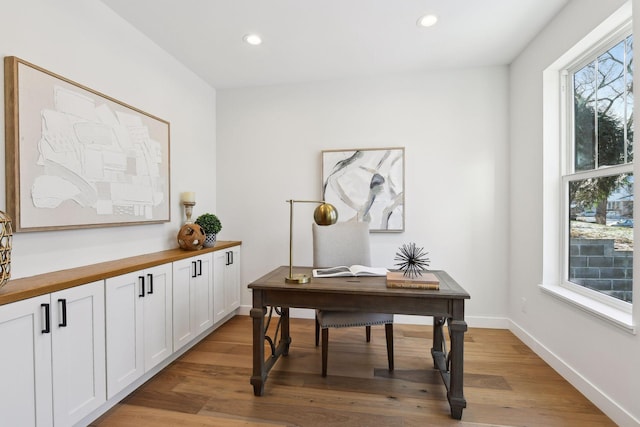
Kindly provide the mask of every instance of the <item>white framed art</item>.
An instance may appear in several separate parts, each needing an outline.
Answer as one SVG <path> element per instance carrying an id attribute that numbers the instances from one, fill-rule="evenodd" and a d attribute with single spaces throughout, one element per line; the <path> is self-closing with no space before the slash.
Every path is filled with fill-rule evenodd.
<path id="1" fill-rule="evenodd" d="M 13 221 L 15 231 L 38 231 L 168 222 L 170 218 L 170 167 L 169 150 L 170 126 L 168 122 L 108 96 L 15 57 L 5 57 L 5 93 L 7 210 Z"/>
<path id="2" fill-rule="evenodd" d="M 394 147 L 392 148 L 379 148 L 336 150 L 322 150 L 322 199 L 335 206 L 338 212 L 338 221 L 348 221 L 355 220 L 369 223 L 370 232 L 404 232 L 404 147 Z"/>

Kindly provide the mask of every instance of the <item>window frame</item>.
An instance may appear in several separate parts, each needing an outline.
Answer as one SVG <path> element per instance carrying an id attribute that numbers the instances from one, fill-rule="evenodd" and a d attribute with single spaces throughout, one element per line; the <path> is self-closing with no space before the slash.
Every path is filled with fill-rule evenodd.
<path id="1" fill-rule="evenodd" d="M 543 229 L 542 244 L 542 275 L 539 287 L 540 291 L 628 333 L 636 334 L 636 325 L 640 323 L 640 278 L 634 278 L 632 287 L 637 304 L 628 303 L 568 281 L 569 228 L 569 178 L 582 179 L 592 176 L 612 175 L 622 172 L 631 172 L 635 177 L 640 176 L 640 164 L 629 163 L 624 165 L 607 166 L 595 171 L 582 171 L 573 173 L 573 150 L 573 140 L 568 138 L 568 131 L 573 131 L 573 101 L 573 91 L 567 94 L 569 70 L 588 63 L 590 59 L 598 56 L 595 52 L 604 52 L 628 35 L 633 33 L 632 8 L 630 0 L 554 60 L 542 71 L 543 125 L 543 180 L 542 187 L 543 195 L 542 218 Z M 640 275 L 640 257 L 634 257 L 633 264 L 636 273 Z M 638 102 L 634 102 L 634 121 L 640 120 L 640 112 L 635 107 Z M 640 194 L 640 181 L 634 180 L 634 194 Z M 636 70 L 633 77 L 635 82 L 640 78 Z M 634 236 L 640 232 L 640 227 L 634 227 Z M 638 50 L 633 49 L 634 57 Z"/>
<path id="2" fill-rule="evenodd" d="M 569 208 L 569 183 L 586 179 L 611 176 L 626 173 L 633 174 L 634 165 L 633 161 L 622 164 L 609 166 L 601 166 L 595 169 L 580 171 L 575 171 L 575 156 L 574 131 L 575 127 L 573 74 L 633 34 L 631 18 L 594 45 L 560 71 L 561 93 L 560 118 L 561 132 L 560 145 L 562 164 L 561 171 L 560 188 L 560 227 L 562 235 L 560 255 L 562 259 L 560 261 L 561 270 L 560 285 L 572 291 L 631 315 L 633 304 L 569 281 L 569 252 L 570 248 L 569 237 L 570 231 Z"/>

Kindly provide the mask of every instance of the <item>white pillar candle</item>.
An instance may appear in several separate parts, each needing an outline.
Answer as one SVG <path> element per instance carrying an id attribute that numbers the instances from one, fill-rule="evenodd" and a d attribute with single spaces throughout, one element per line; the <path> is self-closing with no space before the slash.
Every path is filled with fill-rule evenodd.
<path id="1" fill-rule="evenodd" d="M 195 202 L 195 192 L 183 192 L 181 195 L 181 200 L 183 203 L 186 202 L 191 203 Z"/>

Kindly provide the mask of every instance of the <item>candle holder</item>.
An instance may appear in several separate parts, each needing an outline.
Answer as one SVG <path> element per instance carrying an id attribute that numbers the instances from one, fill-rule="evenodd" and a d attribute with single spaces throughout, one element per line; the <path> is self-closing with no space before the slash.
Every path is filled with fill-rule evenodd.
<path id="1" fill-rule="evenodd" d="M 192 217 L 193 209 L 196 203 L 195 201 L 183 201 L 184 208 L 185 212 L 186 220 L 185 224 L 192 224 L 193 222 L 191 218 Z"/>

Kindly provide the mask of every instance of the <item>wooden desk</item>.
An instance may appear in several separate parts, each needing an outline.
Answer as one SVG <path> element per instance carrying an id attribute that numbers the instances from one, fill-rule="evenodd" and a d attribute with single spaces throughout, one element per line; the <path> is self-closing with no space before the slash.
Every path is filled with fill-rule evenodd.
<path id="1" fill-rule="evenodd" d="M 313 278 L 309 284 L 286 284 L 284 278 L 289 275 L 288 266 L 282 266 L 255 281 L 248 286 L 253 292 L 253 307 L 250 314 L 253 320 L 253 375 L 250 380 L 256 396 L 262 396 L 268 373 L 279 357 L 288 355 L 291 340 L 289 329 L 289 307 L 335 310 L 355 310 L 369 312 L 382 312 L 398 314 L 426 315 L 434 317 L 432 356 L 435 368 L 439 370 L 447 390 L 447 396 L 453 418 L 460 419 L 466 403 L 463 392 L 463 371 L 464 337 L 467 327 L 464 317 L 464 301 L 470 298 L 469 294 L 444 271 L 434 271 L 440 281 L 440 290 L 426 290 L 387 288 L 385 277 Z M 280 336 L 269 337 L 266 333 L 274 310 L 280 314 L 276 331 Z M 446 343 L 443 326 L 447 322 L 450 339 L 450 352 L 446 351 Z M 311 268 L 295 267 L 293 272 L 311 275 Z M 265 359 L 265 342 L 269 344 L 270 354 Z M 267 306 L 271 307 L 267 318 Z"/>

